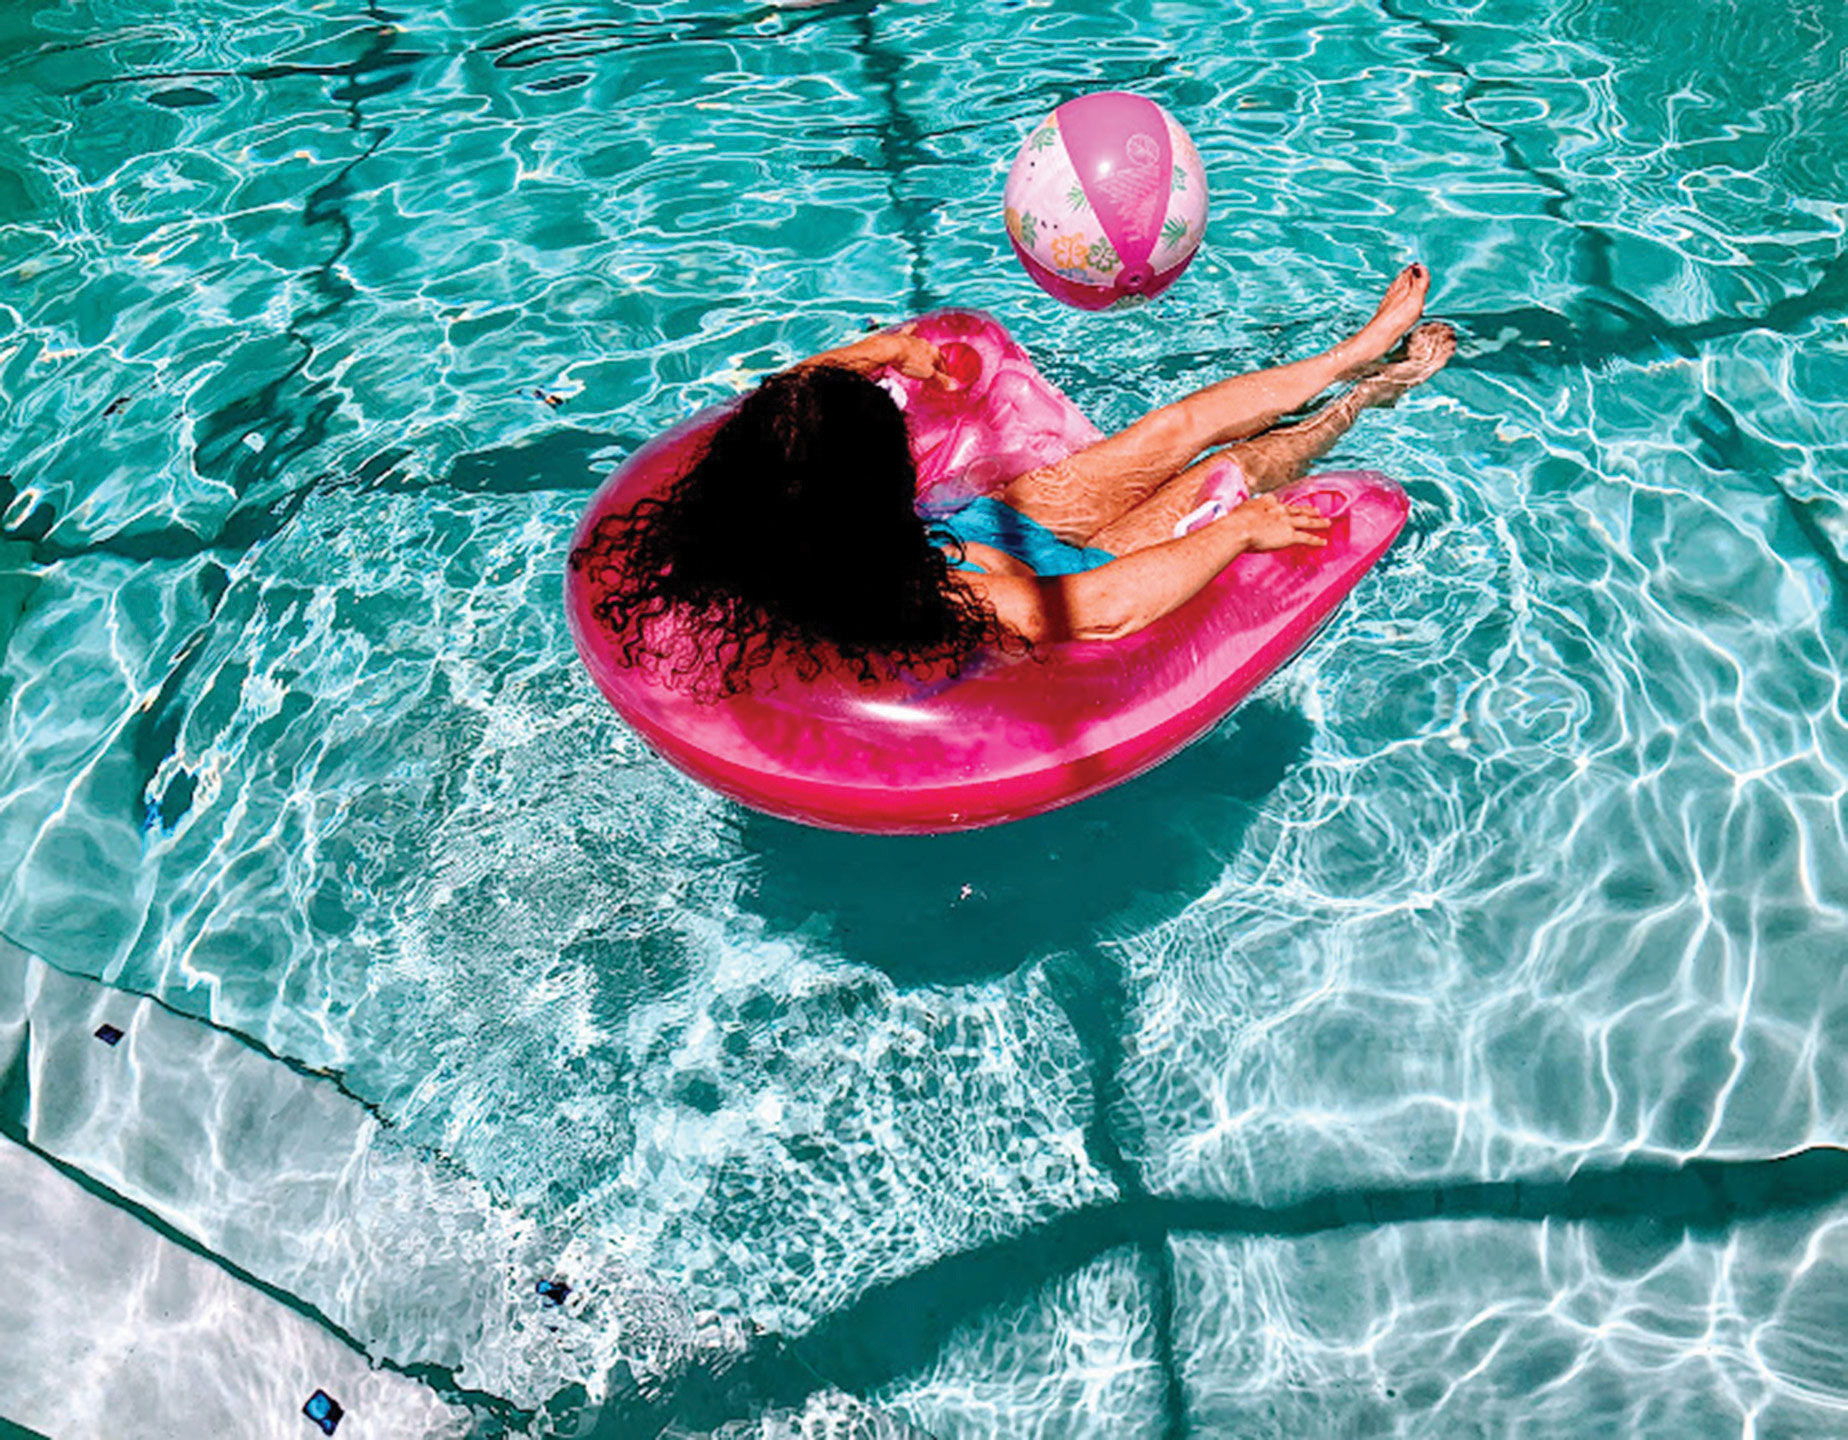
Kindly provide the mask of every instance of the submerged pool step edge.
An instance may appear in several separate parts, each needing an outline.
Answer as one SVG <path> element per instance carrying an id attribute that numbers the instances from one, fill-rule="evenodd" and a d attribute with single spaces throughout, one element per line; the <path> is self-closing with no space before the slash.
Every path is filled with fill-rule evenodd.
<path id="1" fill-rule="evenodd" d="M 381 1121 L 328 1080 L 299 1072 L 233 1035 L 142 998 L 67 973 L 0 938 L 0 1133 L 21 1126 L 25 1143 L 149 1214 L 230 1267 L 302 1303 L 381 1362 L 448 1371 L 461 1387 L 531 1411 L 574 1384 L 601 1401 L 613 1377 L 667 1390 L 685 1365 L 744 1346 L 738 1326 L 696 1319 L 675 1296 L 622 1261 L 602 1238 L 557 1234 L 494 1202 L 482 1185 L 426 1152 L 401 1144 Z M 154 1240 L 177 1250 L 123 1211 L 117 1212 Z M 10 1409 L 0 1382 L 0 1414 L 28 1422 Z"/>
<path id="2" fill-rule="evenodd" d="M 459 1440 L 470 1431 L 471 1416 L 411 1378 L 377 1368 L 325 1329 L 90 1193 L 46 1160 L 9 1139 L 0 1140 L 0 1272 L 9 1278 L 0 1293 L 0 1414 L 51 1439 L 134 1434 L 140 1440 L 196 1440 L 199 1436 L 294 1437 L 335 1432 L 343 1440 Z M 318 1394 L 340 1407 L 330 1432 L 303 1412 Z"/>

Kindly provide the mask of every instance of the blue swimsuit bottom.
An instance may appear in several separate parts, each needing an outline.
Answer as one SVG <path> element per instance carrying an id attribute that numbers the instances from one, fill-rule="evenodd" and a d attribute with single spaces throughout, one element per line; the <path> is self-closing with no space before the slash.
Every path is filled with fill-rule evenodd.
<path id="1" fill-rule="evenodd" d="M 1100 548 L 1076 546 L 1064 541 L 1036 520 L 996 499 L 984 495 L 945 513 L 927 509 L 922 513 L 938 534 L 946 534 L 962 544 L 984 544 L 1024 562 L 1042 577 L 1082 573 L 1111 562 L 1117 557 Z M 953 569 L 982 573 L 979 565 L 969 559 L 959 563 L 952 558 Z"/>

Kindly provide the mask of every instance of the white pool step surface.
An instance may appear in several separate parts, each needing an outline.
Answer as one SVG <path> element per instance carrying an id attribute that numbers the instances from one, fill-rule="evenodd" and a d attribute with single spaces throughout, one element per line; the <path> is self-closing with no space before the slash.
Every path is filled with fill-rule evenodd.
<path id="1" fill-rule="evenodd" d="M 414 1379 L 378 1369 L 330 1332 L 81 1187 L 42 1158 L 12 1141 L 0 1142 L 0 1416 L 57 1440 L 99 1440 L 113 1435 L 148 1440 L 265 1440 L 271 1436 L 302 1440 L 323 1433 L 301 1410 L 317 1389 L 342 1406 L 337 1440 L 431 1440 L 468 1434 L 469 1416 Z"/>
<path id="2" fill-rule="evenodd" d="M 24 1060 L 29 1099 L 24 1127 L 30 1144 L 147 1211 L 230 1265 L 310 1306 L 377 1360 L 403 1367 L 430 1364 L 455 1372 L 458 1384 L 534 1409 L 574 1381 L 598 1398 L 622 1362 L 644 1383 L 665 1383 L 697 1349 L 736 1342 L 721 1326 L 702 1333 L 672 1295 L 625 1265 L 604 1241 L 547 1234 L 440 1159 L 397 1143 L 386 1126 L 329 1080 L 298 1072 L 227 1033 L 95 982 L 68 976 L 19 948 L 0 942 L 0 1077 Z M 558 1279 L 571 1288 L 563 1304 L 549 1304 L 537 1286 Z M 95 1036 L 103 1024 L 122 1032 L 114 1045 Z"/>

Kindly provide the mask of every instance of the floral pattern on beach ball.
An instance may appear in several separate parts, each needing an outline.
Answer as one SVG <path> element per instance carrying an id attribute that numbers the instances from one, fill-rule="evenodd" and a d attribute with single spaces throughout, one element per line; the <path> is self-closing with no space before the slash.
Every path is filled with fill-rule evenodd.
<path id="1" fill-rule="evenodd" d="M 1065 103 L 1032 128 L 1013 164 L 1005 191 L 1005 225 L 1016 253 L 1030 276 L 1053 297 L 1080 308 L 1095 310 L 1154 297 L 1174 282 L 1193 258 L 1203 237 L 1208 212 L 1204 168 L 1188 133 L 1156 102 L 1124 92 L 1098 92 Z"/>

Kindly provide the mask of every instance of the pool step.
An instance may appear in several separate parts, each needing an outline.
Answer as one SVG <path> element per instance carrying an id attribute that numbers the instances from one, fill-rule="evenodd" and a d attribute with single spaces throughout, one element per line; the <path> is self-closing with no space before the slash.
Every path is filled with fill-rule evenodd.
<path id="1" fill-rule="evenodd" d="M 446 1370 L 457 1385 L 533 1410 L 573 1384 L 600 1401 L 612 1381 L 665 1390 L 687 1362 L 741 1343 L 728 1326 L 699 1327 L 673 1295 L 623 1264 L 603 1241 L 554 1234 L 494 1202 L 481 1185 L 425 1152 L 400 1144 L 382 1122 L 325 1077 L 303 1074 L 235 1036 L 141 998 L 63 972 L 0 940 L 0 1135 L 11 1132 L 260 1282 L 301 1302 L 380 1361 Z"/>
<path id="2" fill-rule="evenodd" d="M 137 1436 L 141 1440 L 196 1440 L 206 1436 L 309 1439 L 329 1432 L 303 1412 L 317 1394 L 339 1407 L 335 1432 L 341 1440 L 440 1440 L 467 1435 L 471 1417 L 412 1378 L 372 1368 L 365 1357 L 321 1327 L 98 1197 L 19 1144 L 0 1137 L 0 1345 L 0 1415 L 49 1437 Z"/>

